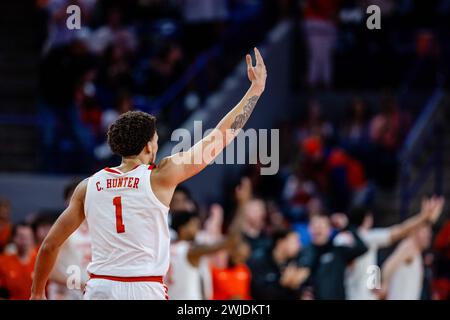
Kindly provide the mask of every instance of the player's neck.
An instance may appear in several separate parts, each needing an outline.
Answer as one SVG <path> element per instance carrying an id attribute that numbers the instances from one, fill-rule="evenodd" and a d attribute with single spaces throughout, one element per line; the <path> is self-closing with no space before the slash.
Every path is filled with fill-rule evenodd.
<path id="1" fill-rule="evenodd" d="M 146 164 L 145 161 L 144 161 L 138 157 L 134 157 L 136 158 L 122 158 L 122 160 L 121 164 L 116 168 L 118 169 L 122 172 L 127 172 L 132 170 L 138 166 L 144 164 Z"/>

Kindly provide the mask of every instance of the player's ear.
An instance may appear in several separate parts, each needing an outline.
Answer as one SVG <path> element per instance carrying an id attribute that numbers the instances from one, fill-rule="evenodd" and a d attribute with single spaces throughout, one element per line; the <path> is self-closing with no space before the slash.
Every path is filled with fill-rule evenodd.
<path id="1" fill-rule="evenodd" d="M 152 147 L 151 140 L 150 142 L 149 140 L 145 146 L 146 152 L 148 153 L 152 153 Z"/>
<path id="2" fill-rule="evenodd" d="M 151 142 L 156 143 L 157 143 L 158 139 L 158 135 L 156 131 L 155 132 L 151 140 Z"/>

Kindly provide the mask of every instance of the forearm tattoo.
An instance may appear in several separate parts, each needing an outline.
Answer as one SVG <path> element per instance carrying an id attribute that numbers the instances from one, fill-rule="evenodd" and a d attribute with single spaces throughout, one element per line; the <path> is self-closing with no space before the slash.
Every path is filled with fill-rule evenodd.
<path id="1" fill-rule="evenodd" d="M 237 115 L 231 125 L 231 129 L 234 131 L 241 129 L 244 125 L 250 116 L 259 98 L 260 97 L 256 95 L 249 98 L 243 108 L 243 112 Z"/>

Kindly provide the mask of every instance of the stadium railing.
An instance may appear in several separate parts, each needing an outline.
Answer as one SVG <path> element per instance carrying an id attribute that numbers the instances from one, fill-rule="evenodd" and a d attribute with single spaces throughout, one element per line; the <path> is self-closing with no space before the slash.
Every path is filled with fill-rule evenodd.
<path id="1" fill-rule="evenodd" d="M 443 190 L 444 177 L 443 172 L 444 149 L 443 110 L 445 105 L 443 101 L 445 94 L 442 89 L 437 88 L 432 94 L 409 133 L 406 139 L 399 155 L 400 159 L 400 216 L 402 220 L 408 216 L 410 207 L 412 202 L 429 178 L 434 178 L 433 193 L 438 194 L 442 194 Z"/>

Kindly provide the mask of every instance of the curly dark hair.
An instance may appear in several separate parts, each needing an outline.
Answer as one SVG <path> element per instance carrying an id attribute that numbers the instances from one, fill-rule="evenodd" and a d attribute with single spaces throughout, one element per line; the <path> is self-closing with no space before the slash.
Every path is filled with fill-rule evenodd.
<path id="1" fill-rule="evenodd" d="M 113 153 L 123 157 L 138 155 L 149 141 L 152 139 L 156 131 L 156 118 L 153 116 L 144 112 L 138 111 L 130 111 L 121 115 L 108 129 L 107 138 L 108 143 Z"/>

